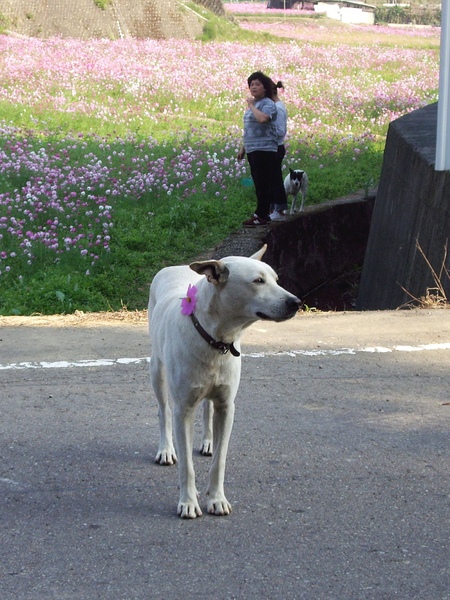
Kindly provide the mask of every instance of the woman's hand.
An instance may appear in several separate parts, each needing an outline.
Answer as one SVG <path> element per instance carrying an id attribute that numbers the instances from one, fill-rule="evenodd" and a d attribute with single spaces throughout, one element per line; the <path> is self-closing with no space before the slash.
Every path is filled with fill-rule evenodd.
<path id="1" fill-rule="evenodd" d="M 260 123 L 265 123 L 269 121 L 270 120 L 270 116 L 264 112 L 258 109 L 255 104 L 256 100 L 253 96 L 251 96 L 247 98 L 247 103 L 249 108 L 252 112 L 256 120 Z"/>

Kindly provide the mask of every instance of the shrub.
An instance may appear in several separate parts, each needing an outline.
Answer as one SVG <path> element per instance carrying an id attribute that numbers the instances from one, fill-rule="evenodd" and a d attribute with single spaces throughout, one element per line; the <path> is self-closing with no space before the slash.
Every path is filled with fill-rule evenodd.
<path id="1" fill-rule="evenodd" d="M 376 8 L 375 15 L 375 23 L 400 24 L 430 25 L 437 26 L 441 25 L 441 9 L 439 8 L 416 6 L 402 6 L 396 5 L 391 7 L 381 6 Z"/>

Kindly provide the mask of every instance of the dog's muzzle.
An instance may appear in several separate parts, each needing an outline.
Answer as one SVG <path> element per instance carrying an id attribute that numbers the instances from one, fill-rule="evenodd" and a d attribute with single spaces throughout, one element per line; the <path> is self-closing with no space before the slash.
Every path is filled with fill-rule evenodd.
<path id="1" fill-rule="evenodd" d="M 301 302 L 297 297 L 292 297 L 286 301 L 284 308 L 281 314 L 275 316 L 270 316 L 265 313 L 257 311 L 256 315 L 262 320 L 281 321 L 288 320 L 296 315 L 299 310 L 301 306 Z"/>

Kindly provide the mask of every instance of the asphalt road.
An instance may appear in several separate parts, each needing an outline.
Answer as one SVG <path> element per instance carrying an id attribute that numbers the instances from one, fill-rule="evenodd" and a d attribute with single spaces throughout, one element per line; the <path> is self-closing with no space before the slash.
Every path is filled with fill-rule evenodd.
<path id="1" fill-rule="evenodd" d="M 206 515 L 191 522 L 177 518 L 177 469 L 153 464 L 158 442 L 156 405 L 149 385 L 147 357 L 151 355 L 145 324 L 43 318 L 27 320 L 0 318 L 0 429 L 1 433 L 0 596 L 1 600 L 149 600 L 301 599 L 312 600 L 450 600 L 449 532 L 450 478 L 450 310 L 427 311 L 303 314 L 282 325 L 259 323 L 248 330 L 244 342 L 243 372 L 227 466 L 226 491 L 234 510 L 228 518 Z M 209 459 L 195 455 L 199 489 L 206 487 Z"/>

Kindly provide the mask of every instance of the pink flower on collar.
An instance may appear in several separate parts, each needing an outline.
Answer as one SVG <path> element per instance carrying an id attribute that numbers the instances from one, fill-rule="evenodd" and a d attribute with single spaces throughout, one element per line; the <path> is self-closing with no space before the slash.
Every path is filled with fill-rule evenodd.
<path id="1" fill-rule="evenodd" d="M 187 292 L 186 297 L 182 298 L 181 303 L 181 313 L 184 315 L 191 315 L 194 311 L 196 306 L 197 298 L 197 289 L 195 285 L 189 284 Z"/>

